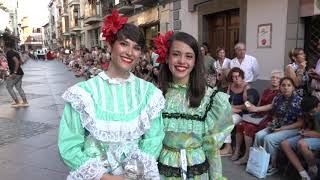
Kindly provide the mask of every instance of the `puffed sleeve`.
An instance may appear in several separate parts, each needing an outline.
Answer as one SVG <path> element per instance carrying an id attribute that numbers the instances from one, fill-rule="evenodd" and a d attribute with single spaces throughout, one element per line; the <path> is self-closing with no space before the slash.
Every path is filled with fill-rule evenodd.
<path id="1" fill-rule="evenodd" d="M 216 96 L 211 96 L 210 99 L 211 106 L 208 112 L 207 116 L 205 120 L 205 132 L 203 146 L 208 160 L 210 165 L 209 173 L 209 177 L 214 177 L 214 179 L 225 179 L 222 175 L 222 168 L 220 155 L 219 150 L 223 143 L 227 135 L 231 133 L 231 132 L 234 127 L 232 120 L 232 113 L 231 106 L 228 100 L 229 97 L 226 93 L 219 92 L 214 95 Z"/>
<path id="2" fill-rule="evenodd" d="M 84 143 L 85 139 L 85 131 L 81 124 L 80 118 L 80 114 L 71 107 L 70 103 L 66 103 L 63 114 L 61 120 L 59 130 L 58 142 L 58 146 L 61 158 L 65 163 L 71 170 L 70 175 L 66 178 L 69 180 L 99 180 L 105 172 L 107 170 L 103 166 L 103 164 L 100 159 L 92 158 L 87 155 L 83 150 Z"/>

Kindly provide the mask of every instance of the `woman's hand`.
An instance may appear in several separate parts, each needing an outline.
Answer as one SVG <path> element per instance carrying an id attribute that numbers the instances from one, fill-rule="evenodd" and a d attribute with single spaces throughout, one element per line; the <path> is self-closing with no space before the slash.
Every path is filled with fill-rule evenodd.
<path id="1" fill-rule="evenodd" d="M 298 64 L 299 65 L 299 69 L 303 69 L 303 71 L 306 67 L 307 61 L 304 61 Z"/>
<path id="2" fill-rule="evenodd" d="M 277 128 L 273 129 L 273 132 L 278 132 L 284 130 L 281 126 L 280 128 Z"/>
<path id="3" fill-rule="evenodd" d="M 116 176 L 108 174 L 104 174 L 100 179 L 101 180 L 124 180 L 124 177 L 122 176 Z"/>
<path id="4" fill-rule="evenodd" d="M 249 112 L 258 112 L 258 108 L 254 105 L 252 104 L 249 104 L 251 105 L 246 107 Z"/>

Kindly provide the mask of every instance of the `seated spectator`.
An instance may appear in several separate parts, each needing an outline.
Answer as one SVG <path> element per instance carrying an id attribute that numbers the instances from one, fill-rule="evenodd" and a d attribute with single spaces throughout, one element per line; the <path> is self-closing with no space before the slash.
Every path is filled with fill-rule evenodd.
<path id="1" fill-rule="evenodd" d="M 227 92 L 230 96 L 229 101 L 232 106 L 233 116 L 232 114 L 233 122 L 236 125 L 240 122 L 242 114 L 245 113 L 245 107 L 244 103 L 247 99 L 247 91 L 250 87 L 248 85 L 244 80 L 245 74 L 244 76 L 244 72 L 239 68 L 237 67 L 231 69 L 228 75 L 228 79 L 231 83 L 229 87 L 228 88 Z M 228 135 L 224 143 L 225 143 L 223 148 L 220 152 L 221 157 L 222 156 L 227 156 L 232 155 L 231 139 L 231 135 Z"/>
<path id="2" fill-rule="evenodd" d="M 134 69 L 133 72 L 134 75 L 140 78 L 143 78 L 143 75 L 141 71 L 142 71 L 142 69 L 140 65 L 138 64 L 137 64 Z"/>
<path id="3" fill-rule="evenodd" d="M 292 79 L 288 77 L 285 77 L 280 80 L 280 93 L 276 96 L 271 104 L 257 107 L 253 105 L 251 105 L 247 108 L 250 112 L 273 111 L 273 118 L 272 122 L 264 129 L 258 132 L 255 137 L 254 146 L 258 147 L 260 146 L 264 147 L 267 152 L 271 154 L 271 164 L 268 169 L 267 175 L 272 175 L 278 171 L 276 164 L 277 151 L 281 142 L 286 139 L 298 135 L 299 130 L 303 125 L 303 113 L 300 105 L 302 99 L 295 91 L 294 83 Z"/>
<path id="4" fill-rule="evenodd" d="M 153 81 L 152 80 L 152 75 L 153 71 L 152 70 L 153 67 L 149 62 L 146 66 L 145 71 L 143 73 L 143 79 L 149 82 Z"/>
<path id="5" fill-rule="evenodd" d="M 215 61 L 215 59 L 208 54 L 209 50 L 207 46 L 203 45 L 200 48 L 201 56 L 202 54 L 205 68 L 206 75 L 209 71 L 214 71 L 214 65 L 213 65 Z"/>
<path id="6" fill-rule="evenodd" d="M 230 159 L 236 162 L 234 163 L 239 165 L 247 163 L 249 156 L 250 147 L 252 146 L 254 137 L 257 132 L 265 128 L 270 121 L 272 121 L 272 113 L 273 112 L 270 111 L 266 112 L 259 112 L 255 114 L 261 117 L 265 116 L 265 117 L 259 124 L 255 124 L 244 121 L 241 121 L 236 127 L 236 147 L 233 155 Z M 271 87 L 263 91 L 260 101 L 260 106 L 271 104 L 275 96 L 278 94 L 279 90 L 279 86 L 280 80 L 283 76 L 283 72 L 279 71 L 273 71 L 271 74 Z M 243 142 L 244 140 L 245 146 L 245 152 L 242 158 L 239 159 L 240 155 L 240 150 Z"/>
<path id="7" fill-rule="evenodd" d="M 311 122 L 307 128 L 301 130 L 297 136 L 289 138 L 281 143 L 281 147 L 290 161 L 299 173 L 302 179 L 307 180 L 316 179 L 317 173 L 318 175 L 318 170 L 315 157 L 313 151 L 320 151 L 320 103 L 318 99 L 313 96 L 309 97 L 304 97 L 301 103 L 301 107 L 303 111 Z M 308 173 L 307 173 L 298 157 L 294 151 L 301 153 L 306 162 L 308 166 Z"/>
<path id="8" fill-rule="evenodd" d="M 293 81 L 296 88 L 297 93 L 301 96 L 307 95 L 308 90 L 308 86 L 307 86 L 309 79 L 308 74 L 306 70 L 306 66 L 307 62 L 306 60 L 306 56 L 303 49 L 301 48 L 293 48 L 289 53 L 289 58 L 291 59 L 291 63 L 285 67 L 285 77 L 290 77 Z"/>
<path id="9" fill-rule="evenodd" d="M 108 60 L 106 55 L 105 55 L 101 57 L 100 61 L 100 65 L 102 70 L 105 71 L 108 69 L 110 61 Z"/>
<path id="10" fill-rule="evenodd" d="M 159 88 L 159 73 L 160 69 L 159 71 L 160 67 L 158 66 L 154 67 L 152 69 L 152 82 L 155 86 Z"/>
<path id="11" fill-rule="evenodd" d="M 217 85 L 219 89 L 224 90 L 228 87 L 227 76 L 228 73 L 230 69 L 230 64 L 231 60 L 227 58 L 226 59 L 225 53 L 225 49 L 223 48 L 217 48 L 216 53 L 217 57 L 217 61 L 214 62 L 214 68 L 216 72 L 217 80 Z"/>

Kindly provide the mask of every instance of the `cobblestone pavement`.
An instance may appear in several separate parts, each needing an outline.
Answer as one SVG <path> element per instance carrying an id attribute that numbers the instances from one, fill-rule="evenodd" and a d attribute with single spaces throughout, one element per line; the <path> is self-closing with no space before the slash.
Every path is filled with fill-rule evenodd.
<path id="1" fill-rule="evenodd" d="M 35 61 L 29 60 L 23 67 L 25 74 L 23 81 L 23 88 L 27 95 L 31 107 L 23 108 L 10 108 L 10 102 L 11 100 L 4 86 L 0 84 L 0 180 L 62 180 L 66 178 L 68 171 L 67 167 L 61 162 L 57 148 L 57 130 L 64 103 L 60 96 L 67 88 L 81 80 L 75 78 L 73 74 L 61 63 L 57 61 Z M 245 172 L 245 166 L 236 166 L 227 158 L 223 158 L 224 175 L 232 180 L 254 180 L 255 178 Z M 270 180 L 287 179 L 279 176 L 275 176 L 266 179 Z"/>

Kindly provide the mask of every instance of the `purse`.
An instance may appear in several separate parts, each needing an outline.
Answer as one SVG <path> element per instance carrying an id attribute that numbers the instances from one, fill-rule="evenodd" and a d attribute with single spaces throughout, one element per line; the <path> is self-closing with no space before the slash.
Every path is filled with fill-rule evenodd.
<path id="1" fill-rule="evenodd" d="M 246 168 L 246 171 L 251 174 L 257 177 L 258 178 L 265 178 L 267 173 L 267 171 L 269 164 L 270 158 L 270 154 L 266 152 L 266 151 L 264 148 L 260 146 L 261 147 L 251 147 L 250 150 L 249 157 Z"/>

